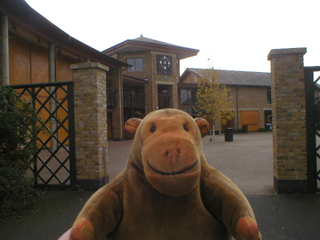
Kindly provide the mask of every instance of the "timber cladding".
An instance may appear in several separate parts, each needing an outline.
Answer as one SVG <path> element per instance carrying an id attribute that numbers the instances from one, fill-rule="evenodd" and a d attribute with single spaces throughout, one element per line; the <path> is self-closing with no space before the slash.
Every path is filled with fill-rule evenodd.
<path id="1" fill-rule="evenodd" d="M 30 42 L 18 36 L 11 34 L 9 47 L 10 83 L 11 85 L 35 83 L 46 83 L 49 81 L 48 77 L 49 73 L 48 66 L 48 50 L 44 43 L 40 45 Z M 77 60 L 64 56 L 61 54 L 57 54 L 57 60 L 56 81 L 68 81 L 72 80 L 72 71 L 70 68 L 70 64 L 75 63 Z M 38 110 L 40 107 L 40 102 L 44 103 L 50 94 L 44 90 L 40 90 L 37 96 L 39 101 L 34 102 Z M 56 92 L 55 96 L 60 101 L 65 97 L 66 93 L 60 89 Z M 66 137 L 67 133 L 62 127 L 58 132 L 58 137 L 60 141 Z M 65 111 L 60 108 L 57 112 L 57 117 L 60 119 L 64 119 L 66 115 Z M 48 111 L 41 110 L 39 114 L 40 119 L 47 119 L 49 115 Z M 40 138 L 45 142 L 48 137 L 47 134 L 40 133 Z M 65 108 L 68 108 L 66 101 L 63 104 Z M 28 98 L 30 97 L 26 92 L 24 98 Z M 49 101 L 45 106 L 49 110 Z M 68 130 L 67 122 L 63 125 Z M 52 146 L 50 141 L 47 144 L 48 147 Z M 50 122 L 48 122 L 46 127 L 50 127 Z"/>
<path id="2" fill-rule="evenodd" d="M 19 84 L 38 83 L 44 83 L 49 81 L 48 76 L 49 75 L 48 68 L 48 51 L 46 47 L 47 46 L 43 46 L 28 42 L 28 41 L 16 35 L 12 35 L 10 38 L 9 50 L 10 80 L 10 84 L 13 85 Z M 77 60 L 65 56 L 61 54 L 57 53 L 57 60 L 56 81 L 68 81 L 72 80 L 72 72 L 70 68 L 70 65 L 77 62 Z"/>

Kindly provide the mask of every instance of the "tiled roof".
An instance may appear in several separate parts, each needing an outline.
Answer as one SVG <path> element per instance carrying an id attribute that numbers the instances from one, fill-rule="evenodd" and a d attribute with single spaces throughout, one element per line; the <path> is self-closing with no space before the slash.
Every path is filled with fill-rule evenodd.
<path id="1" fill-rule="evenodd" d="M 133 39 L 130 40 L 137 41 L 147 43 L 157 44 L 158 45 L 162 45 L 174 47 L 182 47 L 177 45 L 176 45 L 160 41 L 144 37 L 141 35 L 140 37 Z M 184 48 L 183 46 L 182 48 Z"/>
<path id="2" fill-rule="evenodd" d="M 261 72 L 237 71 L 225 70 L 209 70 L 212 71 L 217 71 L 220 73 L 219 76 L 219 80 L 218 80 L 220 84 L 233 85 L 237 85 L 258 86 L 271 86 L 271 73 Z M 201 74 L 207 69 L 193 68 L 189 68 L 185 71 L 189 70 L 195 73 L 200 76 L 204 76 Z"/>
<path id="3" fill-rule="evenodd" d="M 141 35 L 140 37 L 133 39 L 129 39 L 103 51 L 103 53 L 110 55 L 121 52 L 135 52 L 148 51 L 155 50 L 161 52 L 166 52 L 173 53 L 177 54 L 178 59 L 184 59 L 189 57 L 196 56 L 199 51 L 199 50 L 180 46 L 148 38 L 144 37 Z"/>

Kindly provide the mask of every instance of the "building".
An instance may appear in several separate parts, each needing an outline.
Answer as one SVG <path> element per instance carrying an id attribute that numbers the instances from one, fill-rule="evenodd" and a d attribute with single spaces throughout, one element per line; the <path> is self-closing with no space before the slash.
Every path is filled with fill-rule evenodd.
<path id="1" fill-rule="evenodd" d="M 72 80 L 72 71 L 70 68 L 70 64 L 92 61 L 98 62 L 107 66 L 112 69 L 120 69 L 129 65 L 110 56 L 106 55 L 83 43 L 74 38 L 53 24 L 33 9 L 23 0 L 13 0 L 11 1 L 1 1 L 0 6 L 2 42 L 1 43 L 2 54 L 1 63 L 1 74 L 2 82 L 11 85 L 20 84 L 37 83 Z"/>
<path id="2" fill-rule="evenodd" d="M 272 110 L 271 101 L 271 78 L 270 73 L 238 71 L 215 70 L 209 70 L 218 72 L 219 77 L 218 82 L 229 87 L 230 91 L 230 96 L 233 102 L 234 108 L 229 110 L 234 111 L 235 117 L 233 121 L 228 122 L 226 126 L 220 126 L 219 122 L 214 129 L 223 131 L 227 127 L 231 127 L 235 129 L 242 129 L 244 125 L 248 125 L 248 131 L 257 131 L 261 128 L 265 128 L 267 123 L 271 123 Z M 196 102 L 196 94 L 198 86 L 197 78 L 203 76 L 202 74 L 205 69 L 187 68 L 181 77 L 179 84 L 179 108 L 187 112 L 192 115 L 196 113 L 193 108 Z"/>
<path id="3" fill-rule="evenodd" d="M 183 109 L 189 112 L 191 106 L 180 102 L 184 93 L 197 87 L 196 82 L 188 74 L 200 74 L 194 69 L 188 69 L 180 79 L 180 60 L 197 55 L 199 50 L 174 45 L 143 37 L 124 41 L 102 52 L 98 51 L 79 41 L 57 27 L 33 9 L 23 0 L 13 0 L 9 1 L 0 1 L 0 76 L 2 85 L 12 85 L 23 98 L 32 99 L 50 134 L 38 136 L 40 151 L 33 171 L 39 184 L 78 185 L 85 189 L 96 189 L 108 182 L 108 156 L 107 151 L 108 139 L 121 140 L 125 138 L 124 121 L 133 116 L 142 117 L 153 110 L 170 107 Z M 233 77 L 225 77 L 225 83 L 232 88 L 231 95 L 237 98 L 237 107 L 233 110 L 238 113 L 233 125 L 240 127 L 245 124 L 249 125 L 249 130 L 256 130 L 256 125 L 263 127 L 263 114 L 268 115 L 267 111 L 271 110 L 271 106 L 263 101 L 271 86 L 255 76 L 249 80 L 249 73 L 242 75 L 238 73 Z M 39 155 L 45 152 L 45 159 Z M 246 85 L 241 83 L 247 79 Z M 63 157 L 57 155 L 63 152 Z"/>
<path id="4" fill-rule="evenodd" d="M 135 116 L 142 117 L 154 110 L 168 107 L 179 108 L 193 114 L 193 105 L 195 101 L 195 93 L 197 86 L 195 79 L 199 76 L 199 69 L 188 68 L 180 77 L 180 60 L 197 55 L 199 50 L 163 42 L 141 36 L 137 38 L 126 40 L 112 47 L 100 52 L 75 39 L 54 25 L 34 10 L 24 0 L 12 0 L 10 4 L 4 3 L 0 4 L 1 22 L 1 29 L 7 30 L 9 37 L 3 36 L 2 47 L 7 50 L 3 52 L 1 62 L 1 78 L 3 83 L 13 85 L 34 83 L 55 82 L 73 80 L 73 70 L 69 67 L 73 64 L 89 62 L 98 62 L 108 67 L 107 76 L 107 93 L 108 139 L 121 140 L 125 138 L 124 123 L 128 118 Z M 233 71 L 222 71 L 220 82 L 226 84 L 231 88 L 231 95 L 235 100 L 235 106 L 236 118 L 229 125 L 235 128 L 241 128 L 244 124 L 248 125 L 249 131 L 255 131 L 264 126 L 271 113 L 271 106 L 267 99 L 265 102 L 262 96 L 270 97 L 270 74 L 266 73 L 241 72 Z M 184 96 L 189 96 L 186 101 L 181 102 Z"/>
<path id="5" fill-rule="evenodd" d="M 37 160 L 32 167 L 32 171 L 35 177 L 36 185 L 58 185 L 74 187 L 78 185 L 85 189 L 96 189 L 108 182 L 108 158 L 107 149 L 108 145 L 107 132 L 107 105 L 115 103 L 107 99 L 107 80 L 120 83 L 122 70 L 130 66 L 126 63 L 102 53 L 79 41 L 57 27 L 33 9 L 24 0 L 12 0 L 10 1 L 0 1 L 0 76 L 2 85 L 12 85 L 21 98 L 30 99 L 35 106 L 41 119 L 50 134 L 38 134 L 39 153 L 35 156 Z"/>
<path id="6" fill-rule="evenodd" d="M 119 92 L 118 104 L 118 108 L 112 107 L 108 108 L 109 137 L 120 141 L 123 137 L 120 135 L 115 136 L 114 132 L 119 132 L 128 118 L 136 116 L 142 117 L 154 110 L 165 108 L 178 108 L 178 86 L 180 74 L 180 60 L 197 55 L 199 50 L 179 46 L 147 38 L 142 36 L 135 39 L 129 39 L 103 51 L 106 54 L 118 59 L 131 65 L 131 66 L 123 71 L 120 82 L 108 81 L 108 92 Z"/>
<path id="7" fill-rule="evenodd" d="M 107 74 L 109 82 L 120 82 L 122 70 L 128 67 L 128 64 L 110 56 L 102 53 L 74 38 L 53 24 L 33 9 L 23 0 L 14 0 L 10 1 L 0 1 L 1 29 L 1 62 L 0 66 L 1 74 L 0 76 L 2 85 L 9 85 L 71 81 L 73 80 L 73 71 L 70 67 L 72 64 L 94 62 L 104 65 L 108 68 Z M 108 102 L 110 108 L 114 103 L 113 99 L 118 95 L 108 94 Z"/>
<path id="8" fill-rule="evenodd" d="M 121 140 L 125 138 L 124 127 L 124 121 L 133 116 L 142 116 L 154 110 L 169 107 L 178 108 L 178 89 L 180 60 L 196 55 L 200 50 L 183 47 L 146 38 L 142 36 L 138 38 L 124 41 L 102 52 L 98 51 L 79 41 L 57 27 L 33 9 L 23 0 L 13 0 L 9 2 L 0 2 L 1 26 L 1 50 L 1 81 L 3 85 L 10 85 L 69 81 L 73 81 L 74 70 L 69 67 L 73 64 L 95 62 L 102 64 L 108 68 L 106 73 L 107 83 L 107 93 L 108 139 Z"/>

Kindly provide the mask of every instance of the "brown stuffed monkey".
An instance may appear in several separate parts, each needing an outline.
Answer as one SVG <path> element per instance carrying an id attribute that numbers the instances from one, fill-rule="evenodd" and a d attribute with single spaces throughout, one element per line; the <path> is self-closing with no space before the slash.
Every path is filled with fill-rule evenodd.
<path id="1" fill-rule="evenodd" d="M 136 118 L 129 119 L 125 125 L 126 131 L 134 137 L 131 147 L 126 168 L 116 178 L 96 192 L 88 201 L 75 221 L 70 234 L 70 239 L 83 240 L 88 239 L 159 240 L 165 239 L 176 240 L 180 239 L 187 240 L 222 240 L 234 238 L 238 240 L 255 240 L 262 239 L 251 206 L 241 191 L 223 174 L 209 166 L 202 151 L 202 137 L 206 135 L 209 129 L 208 121 L 200 118 L 194 119 L 189 115 L 182 111 L 174 109 L 165 109 L 151 112 L 143 120 Z"/>

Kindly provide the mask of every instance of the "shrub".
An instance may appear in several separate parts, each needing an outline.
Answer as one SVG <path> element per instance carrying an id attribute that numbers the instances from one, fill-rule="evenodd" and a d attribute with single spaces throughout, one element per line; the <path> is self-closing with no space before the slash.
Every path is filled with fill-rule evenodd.
<path id="1" fill-rule="evenodd" d="M 0 170 L 0 217 L 3 218 L 14 212 L 16 212 L 27 208 L 33 204 L 35 200 L 35 192 L 32 188 L 34 181 L 26 176 L 26 172 L 32 160 L 32 157 L 36 150 L 36 131 L 37 113 L 29 102 L 19 100 L 11 88 L 4 86 L 0 87 Z"/>

